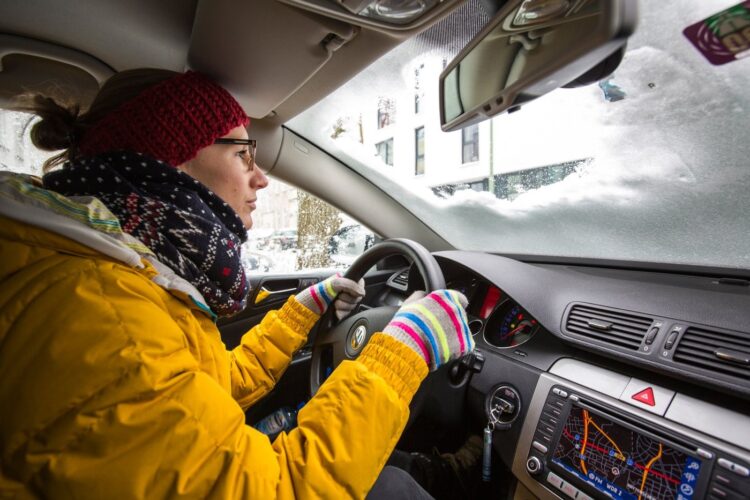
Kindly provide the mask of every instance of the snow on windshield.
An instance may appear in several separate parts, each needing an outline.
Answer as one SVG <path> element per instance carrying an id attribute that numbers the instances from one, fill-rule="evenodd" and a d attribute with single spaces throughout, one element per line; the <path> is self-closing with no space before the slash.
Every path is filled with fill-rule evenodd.
<path id="1" fill-rule="evenodd" d="M 446 143 L 467 144 L 462 132 L 444 133 L 438 129 L 436 81 L 415 82 L 415 68 L 426 75 L 440 58 L 433 49 L 426 55 L 405 44 L 328 98 L 290 123 L 290 127 L 339 157 L 392 194 L 457 248 L 514 254 L 570 256 L 750 268 L 750 170 L 748 166 L 750 147 L 746 139 L 750 59 L 712 67 L 681 33 L 684 28 L 736 3 L 691 1 L 676 7 L 668 2 L 641 2 L 641 21 L 622 64 L 608 81 L 581 89 L 560 89 L 524 107 L 521 111 L 480 124 L 479 138 L 491 144 L 477 147 L 481 161 L 469 162 L 453 156 Z M 381 100 L 384 95 L 408 106 L 397 106 L 394 120 L 405 131 L 386 140 L 388 127 L 369 132 L 365 103 Z M 423 126 L 422 172 L 414 161 L 419 149 L 399 165 L 399 139 L 415 152 L 414 131 Z M 523 178 L 560 165 L 573 165 L 551 181 L 526 183 Z M 422 91 L 430 109 L 412 114 L 409 104 Z M 338 133 L 331 134 L 330 123 L 341 123 Z M 430 156 L 430 148 L 443 153 Z"/>

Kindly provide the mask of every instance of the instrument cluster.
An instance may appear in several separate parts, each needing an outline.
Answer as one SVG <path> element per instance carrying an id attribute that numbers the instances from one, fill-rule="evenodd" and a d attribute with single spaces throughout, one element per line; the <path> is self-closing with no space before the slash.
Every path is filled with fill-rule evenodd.
<path id="1" fill-rule="evenodd" d="M 486 343 L 497 348 L 509 348 L 518 346 L 530 340 L 539 330 L 539 323 L 525 309 L 495 286 L 482 282 L 476 278 L 453 281 L 449 283 L 448 287 L 459 291 L 465 295 L 469 301 L 469 305 L 467 309 L 469 324 L 472 335 L 477 335 L 482 332 Z"/>

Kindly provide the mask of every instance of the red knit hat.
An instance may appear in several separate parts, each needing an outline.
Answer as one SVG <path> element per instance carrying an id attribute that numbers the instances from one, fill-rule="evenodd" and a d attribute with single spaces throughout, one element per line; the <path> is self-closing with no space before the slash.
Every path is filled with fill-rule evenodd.
<path id="1" fill-rule="evenodd" d="M 85 132 L 78 146 L 80 155 L 91 156 L 111 151 L 124 150 L 141 153 L 174 166 L 178 166 L 195 157 L 199 150 L 212 144 L 216 139 L 226 135 L 231 129 L 249 124 L 249 119 L 236 100 L 223 88 L 198 72 L 190 71 L 161 82 L 147 89 L 109 113 Z"/>

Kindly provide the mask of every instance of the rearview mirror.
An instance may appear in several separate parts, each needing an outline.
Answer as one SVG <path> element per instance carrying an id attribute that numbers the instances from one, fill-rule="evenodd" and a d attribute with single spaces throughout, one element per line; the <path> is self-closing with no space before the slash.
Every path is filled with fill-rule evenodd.
<path id="1" fill-rule="evenodd" d="M 509 0 L 488 24 L 459 54 L 440 75 L 441 125 L 444 131 L 456 130 L 503 112 L 516 110 L 520 105 L 567 84 L 589 71 L 620 49 L 635 29 L 637 18 L 637 0 Z"/>

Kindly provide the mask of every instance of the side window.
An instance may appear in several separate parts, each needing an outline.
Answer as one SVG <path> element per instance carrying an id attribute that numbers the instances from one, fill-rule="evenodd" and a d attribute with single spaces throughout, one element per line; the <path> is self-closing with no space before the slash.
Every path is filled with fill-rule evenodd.
<path id="1" fill-rule="evenodd" d="M 258 192 L 258 207 L 253 216 L 253 226 L 248 233 L 248 240 L 243 246 L 243 263 L 249 273 L 289 273 L 309 269 L 346 268 L 363 252 L 374 244 L 378 238 L 370 229 L 316 197 L 274 179 L 267 188 Z"/>
<path id="2" fill-rule="evenodd" d="M 0 171 L 9 171 L 37 175 L 41 175 L 43 162 L 55 154 L 38 150 L 31 142 L 29 135 L 29 131 L 35 120 L 35 116 L 27 113 L 9 111 L 0 109 Z"/>
<path id="3" fill-rule="evenodd" d="M 305 269 L 332 268 L 345 269 L 365 250 L 374 244 L 377 237 L 372 231 L 319 199 L 272 178 L 269 188 L 259 191 L 258 209 L 253 214 L 254 224 L 248 235 L 248 241 L 243 245 L 242 262 L 249 273 L 289 273 Z M 37 150 L 30 142 L 28 130 L 35 118 L 29 114 L 0 110 L 0 170 L 41 175 L 44 161 L 55 154 Z M 386 156 L 392 162 L 392 138 Z"/>

